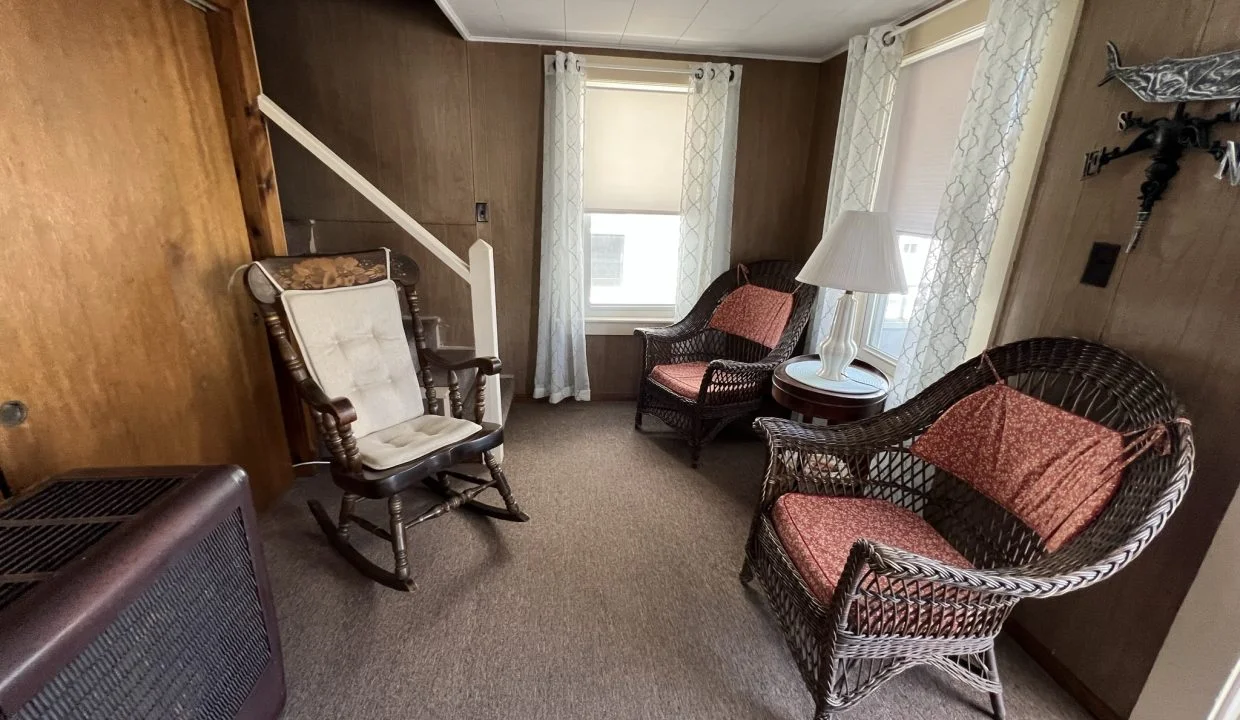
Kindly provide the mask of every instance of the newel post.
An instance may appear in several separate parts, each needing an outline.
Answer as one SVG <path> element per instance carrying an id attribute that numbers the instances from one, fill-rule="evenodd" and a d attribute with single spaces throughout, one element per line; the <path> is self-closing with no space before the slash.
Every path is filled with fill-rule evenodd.
<path id="1" fill-rule="evenodd" d="M 499 358 L 499 350 L 494 259 L 493 248 L 480 238 L 470 248 L 468 258 L 475 354 L 480 357 L 494 356 Z M 486 387 L 485 421 L 498 424 L 503 422 L 501 391 L 499 377 L 489 378 Z M 496 459 L 502 459 L 502 446 L 495 451 Z"/>

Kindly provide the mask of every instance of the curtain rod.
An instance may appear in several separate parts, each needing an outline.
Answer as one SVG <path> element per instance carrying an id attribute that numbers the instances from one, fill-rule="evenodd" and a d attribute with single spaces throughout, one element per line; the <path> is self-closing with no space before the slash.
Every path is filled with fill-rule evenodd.
<path id="1" fill-rule="evenodd" d="M 963 4 L 966 0 L 948 0 L 931 9 L 923 12 L 900 24 L 891 34 L 893 36 L 899 36 L 922 24 L 931 20 Z"/>
<path id="2" fill-rule="evenodd" d="M 661 68 L 607 64 L 599 64 L 586 62 L 586 67 L 589 68 L 630 71 L 653 72 L 669 74 L 683 74 L 687 75 L 692 74 L 692 70 L 688 68 L 681 69 L 667 68 Z"/>

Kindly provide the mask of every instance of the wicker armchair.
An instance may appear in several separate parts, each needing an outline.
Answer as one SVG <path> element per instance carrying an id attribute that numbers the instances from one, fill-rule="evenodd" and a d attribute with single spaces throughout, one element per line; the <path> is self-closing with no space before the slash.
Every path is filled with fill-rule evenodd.
<path id="1" fill-rule="evenodd" d="M 792 356 L 800 344 L 809 318 L 817 288 L 799 283 L 794 279 L 801 265 L 786 261 L 760 261 L 744 266 L 749 284 L 793 294 L 793 307 L 778 343 L 774 348 L 709 327 L 712 315 L 723 299 L 746 281 L 741 271 L 730 270 L 717 278 L 707 289 L 686 317 L 670 327 L 655 329 L 639 329 L 634 332 L 643 340 L 643 368 L 638 393 L 635 428 L 641 429 L 643 414 L 652 414 L 685 436 L 690 443 L 693 467 L 697 467 L 702 445 L 711 439 L 730 422 L 758 409 L 768 390 L 775 367 Z M 707 363 L 696 392 L 679 392 L 651 379 L 655 366 L 695 363 Z"/>
<path id="2" fill-rule="evenodd" d="M 910 443 L 956 401 L 996 380 L 976 359 L 966 362 L 904 405 L 868 420 L 829 427 L 814 427 L 775 418 L 760 418 L 755 425 L 769 441 L 768 469 L 746 550 L 742 582 L 757 578 L 767 595 L 806 684 L 815 698 L 817 720 L 856 704 L 890 678 L 917 664 L 929 664 L 990 695 L 995 718 L 1004 718 L 1002 693 L 992 643 L 1018 599 L 1056 596 L 1103 580 L 1130 562 L 1162 528 L 1185 494 L 1193 466 L 1193 439 L 1187 423 L 1169 425 L 1169 454 L 1147 453 L 1126 468 L 1115 496 L 1089 527 L 1052 553 L 1030 528 L 964 482 L 909 453 Z M 987 351 L 1000 376 L 1011 386 L 1111 428 L 1126 431 L 1176 419 L 1183 413 L 1174 395 L 1152 371 L 1120 351 L 1078 339 L 1040 338 L 1017 342 Z M 966 569 L 866 539 L 854 541 L 828 602 L 820 601 L 802 578 L 777 534 L 772 514 L 779 497 L 787 493 L 881 499 L 912 512 L 976 568 Z"/>

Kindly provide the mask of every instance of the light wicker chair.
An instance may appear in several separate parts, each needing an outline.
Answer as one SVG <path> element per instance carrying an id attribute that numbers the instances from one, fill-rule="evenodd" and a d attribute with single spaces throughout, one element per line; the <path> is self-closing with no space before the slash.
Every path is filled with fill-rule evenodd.
<path id="1" fill-rule="evenodd" d="M 643 413 L 654 415 L 686 437 L 690 445 L 692 466 L 697 467 L 702 446 L 731 422 L 757 410 L 768 393 L 774 368 L 794 354 L 805 332 L 817 288 L 795 281 L 800 264 L 787 261 L 769 260 L 744 265 L 749 283 L 793 295 L 793 308 L 779 341 L 774 348 L 710 327 L 713 313 L 726 296 L 743 284 L 736 269 L 729 270 L 714 280 L 684 319 L 666 328 L 635 330 L 643 342 L 643 367 L 638 394 L 635 428 L 641 429 Z M 697 362 L 708 364 L 698 389 L 689 397 L 652 379 L 651 374 L 656 366 Z"/>
<path id="2" fill-rule="evenodd" d="M 756 577 L 764 589 L 802 675 L 816 702 L 816 719 L 822 720 L 859 702 L 890 678 L 917 664 L 929 664 L 990 695 L 995 718 L 1004 718 L 1002 691 L 994 659 L 994 639 L 1019 599 L 1057 596 L 1108 578 L 1131 561 L 1159 532 L 1182 499 L 1192 475 L 1194 448 L 1188 423 L 1169 424 L 1170 453 L 1146 453 L 1125 469 L 1118 491 L 1104 510 L 1085 530 L 1053 553 L 1047 551 L 1039 537 L 1018 519 L 962 481 L 909 453 L 910 443 L 957 400 L 996 381 L 993 373 L 973 358 L 901 406 L 870 419 L 831 427 L 815 427 L 775 418 L 760 418 L 754 425 L 768 438 L 768 466 L 740 577 L 746 583 Z M 1128 431 L 1179 418 L 1183 412 L 1172 392 L 1150 369 L 1118 350 L 1079 339 L 1041 338 L 1020 341 L 987 351 L 998 373 L 1011 386 L 1114 429 Z M 977 568 L 964 569 L 865 539 L 855 541 L 829 603 L 819 602 L 801 577 L 777 535 L 771 513 L 779 496 L 790 493 L 883 499 L 917 514 Z"/>

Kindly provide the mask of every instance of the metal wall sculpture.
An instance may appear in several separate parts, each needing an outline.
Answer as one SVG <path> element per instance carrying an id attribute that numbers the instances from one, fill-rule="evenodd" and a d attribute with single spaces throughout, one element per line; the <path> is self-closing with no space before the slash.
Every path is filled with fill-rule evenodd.
<path id="1" fill-rule="evenodd" d="M 1148 120 L 1127 110 L 1119 115 L 1119 131 L 1138 129 L 1142 133 L 1126 147 L 1100 148 L 1086 154 L 1083 172 L 1083 179 L 1098 174 L 1104 166 L 1119 158 L 1151 149 L 1153 155 L 1140 190 L 1140 207 L 1127 251 L 1131 252 L 1140 241 L 1154 205 L 1161 199 L 1180 167 L 1179 160 L 1189 150 L 1207 151 L 1224 166 L 1228 164 L 1229 148 L 1235 146 L 1212 139 L 1211 134 L 1215 124 L 1240 122 L 1240 100 L 1235 101 L 1227 111 L 1204 117 L 1193 116 L 1185 110 L 1188 102 L 1240 99 L 1240 50 L 1189 59 L 1166 58 L 1140 66 L 1122 66 L 1117 47 L 1112 43 L 1107 44 L 1109 70 L 1100 85 L 1117 78 L 1145 102 L 1177 103 L 1172 116 Z"/>

